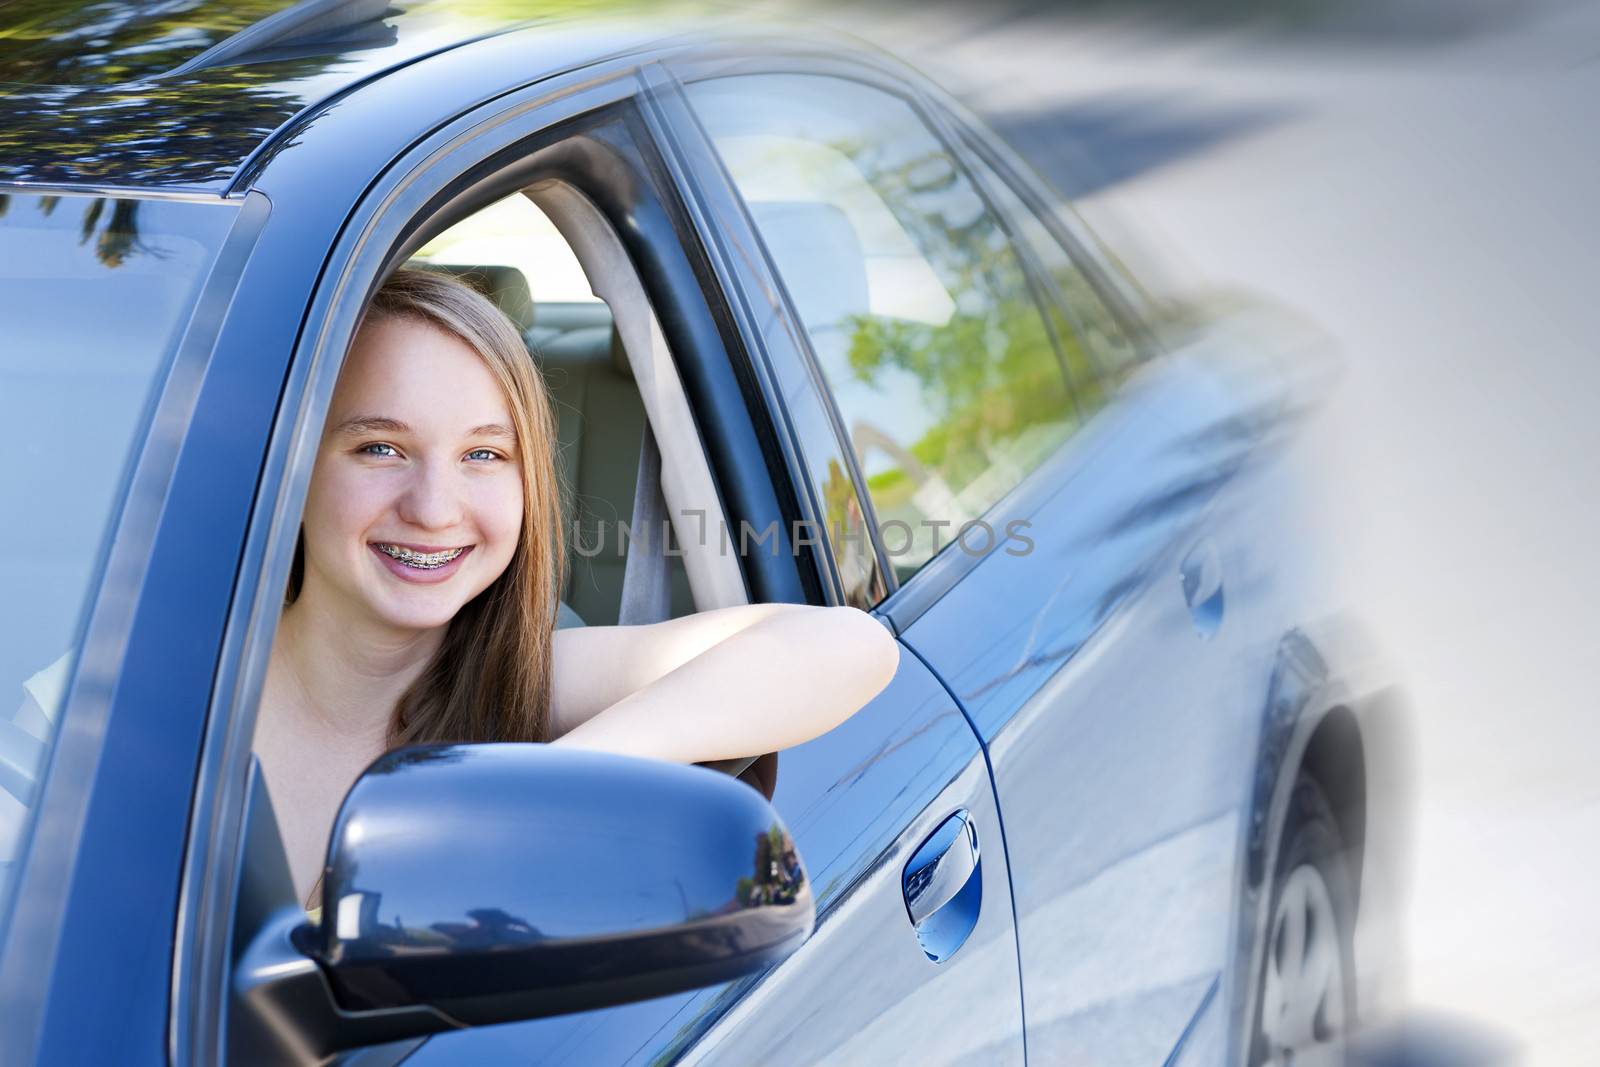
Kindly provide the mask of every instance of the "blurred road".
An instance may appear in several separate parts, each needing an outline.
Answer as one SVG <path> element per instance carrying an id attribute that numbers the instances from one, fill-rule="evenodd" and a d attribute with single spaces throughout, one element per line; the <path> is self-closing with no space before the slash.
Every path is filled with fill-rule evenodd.
<path id="1" fill-rule="evenodd" d="M 1430 32 L 1297 33 L 1042 12 L 1002 17 L 979 5 L 832 8 L 820 18 L 884 45 L 954 88 L 1040 165 L 1143 278 L 1171 290 L 1220 285 L 1244 288 L 1300 310 L 1333 336 L 1345 361 L 1344 379 L 1304 445 L 1324 464 L 1344 597 L 1402 666 L 1416 714 L 1415 835 L 1399 975 L 1411 1018 L 1470 1021 L 1511 1042 L 1516 1063 L 1593 1063 L 1600 1040 L 1600 778 L 1593 769 L 1600 752 L 1600 646 L 1593 614 L 1600 605 L 1600 504 L 1596 504 L 1600 384 L 1600 209 L 1600 8 L 1551 0 Z"/>

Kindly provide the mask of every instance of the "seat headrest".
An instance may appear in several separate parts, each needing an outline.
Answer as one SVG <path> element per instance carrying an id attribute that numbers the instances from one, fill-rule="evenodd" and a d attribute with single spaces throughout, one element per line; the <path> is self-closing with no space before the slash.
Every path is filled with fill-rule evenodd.
<path id="1" fill-rule="evenodd" d="M 867 313 L 870 307 L 868 278 L 862 244 L 848 216 L 835 205 L 818 201 L 768 201 L 749 204 L 761 236 L 778 267 L 799 316 L 810 330 L 843 327 L 851 316 Z"/>
<path id="2" fill-rule="evenodd" d="M 488 298 L 515 323 L 520 333 L 528 331 L 534 324 L 534 306 L 529 285 L 523 272 L 514 267 L 501 265 L 455 265 L 429 262 L 418 264 L 424 268 L 453 276 L 466 283 Z"/>

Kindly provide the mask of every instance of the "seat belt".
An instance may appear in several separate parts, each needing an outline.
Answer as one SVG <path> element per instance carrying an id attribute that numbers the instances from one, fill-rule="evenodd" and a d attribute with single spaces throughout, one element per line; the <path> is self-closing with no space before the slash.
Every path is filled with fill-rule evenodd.
<path id="1" fill-rule="evenodd" d="M 664 621 L 670 616 L 670 580 L 666 550 L 666 506 L 661 488 L 661 456 L 650 425 L 646 419 L 641 443 L 631 523 L 631 534 L 627 550 L 618 619 L 619 625 L 637 625 Z"/>
<path id="2" fill-rule="evenodd" d="M 665 621 L 670 615 L 670 579 L 666 549 L 666 506 L 661 487 L 661 455 L 650 425 L 646 420 L 641 443 L 631 526 L 632 531 L 626 555 L 618 625 L 637 625 Z M 761 757 L 742 757 L 701 764 L 737 777 Z"/>

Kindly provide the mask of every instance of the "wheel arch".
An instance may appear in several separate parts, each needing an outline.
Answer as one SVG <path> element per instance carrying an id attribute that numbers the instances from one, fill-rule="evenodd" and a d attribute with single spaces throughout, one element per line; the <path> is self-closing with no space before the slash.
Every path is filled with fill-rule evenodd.
<path id="1" fill-rule="evenodd" d="M 1264 705 L 1250 807 L 1245 860 L 1245 883 L 1250 890 L 1260 890 L 1271 871 L 1277 840 L 1295 779 L 1302 769 L 1315 778 L 1327 794 L 1345 841 L 1355 857 L 1354 871 L 1359 881 L 1360 858 L 1366 837 L 1367 752 L 1351 692 L 1343 678 L 1331 668 L 1316 642 L 1300 628 L 1287 632 L 1279 643 Z"/>
<path id="2" fill-rule="evenodd" d="M 1346 704 L 1338 703 L 1319 715 L 1295 771 L 1308 773 L 1322 788 L 1333 810 L 1347 854 L 1356 900 L 1359 905 L 1361 876 L 1365 850 L 1367 808 L 1367 774 L 1365 744 L 1356 716 Z"/>
<path id="3" fill-rule="evenodd" d="M 1271 879 L 1295 781 L 1302 769 L 1316 779 L 1328 798 L 1345 844 L 1358 909 L 1368 830 L 1368 745 L 1361 726 L 1365 699 L 1342 669 L 1333 668 L 1321 649 L 1345 648 L 1337 633 L 1314 638 L 1301 628 L 1285 632 L 1278 646 L 1262 712 L 1261 730 L 1238 882 L 1238 897 L 1230 1017 L 1235 1040 L 1230 1062 L 1244 1062 L 1257 1007 L 1255 978 L 1261 967 Z"/>

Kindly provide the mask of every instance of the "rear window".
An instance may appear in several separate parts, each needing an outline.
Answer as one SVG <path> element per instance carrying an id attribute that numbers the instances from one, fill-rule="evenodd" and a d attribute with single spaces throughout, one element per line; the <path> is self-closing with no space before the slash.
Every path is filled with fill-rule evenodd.
<path id="1" fill-rule="evenodd" d="M 0 732 L 0 927 L 9 910 L 10 891 L 75 663 L 75 653 L 128 476 L 162 381 L 206 274 L 237 212 L 235 204 L 0 193 L 0 458 Z"/>

